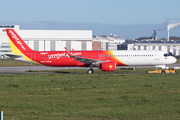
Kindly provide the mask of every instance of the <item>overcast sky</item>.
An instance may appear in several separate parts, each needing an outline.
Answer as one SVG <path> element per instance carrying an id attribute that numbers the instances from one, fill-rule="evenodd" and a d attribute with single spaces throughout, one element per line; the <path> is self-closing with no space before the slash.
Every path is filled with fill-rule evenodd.
<path id="1" fill-rule="evenodd" d="M 20 21 L 24 22 L 37 21 L 54 21 L 70 23 L 80 23 L 84 22 L 110 24 L 117 24 L 121 25 L 128 24 L 157 24 L 166 22 L 171 23 L 176 22 L 180 20 L 180 0 L 0 0 L 1 7 L 0 8 L 1 14 L 0 21 Z"/>

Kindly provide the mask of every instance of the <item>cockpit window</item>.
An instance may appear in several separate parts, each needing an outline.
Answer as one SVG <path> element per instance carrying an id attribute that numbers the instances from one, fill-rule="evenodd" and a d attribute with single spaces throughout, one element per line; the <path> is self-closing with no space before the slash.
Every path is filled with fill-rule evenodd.
<path id="1" fill-rule="evenodd" d="M 165 52 L 164 57 L 172 56 L 174 55 L 170 52 L 167 53 L 166 54 Z"/>

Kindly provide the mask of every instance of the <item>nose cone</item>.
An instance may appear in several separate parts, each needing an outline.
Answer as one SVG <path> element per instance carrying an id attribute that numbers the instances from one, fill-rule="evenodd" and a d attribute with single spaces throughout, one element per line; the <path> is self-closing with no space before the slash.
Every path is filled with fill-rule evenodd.
<path id="1" fill-rule="evenodd" d="M 177 59 L 174 57 L 170 56 L 166 58 L 166 64 L 172 64 L 176 63 Z"/>
<path id="2" fill-rule="evenodd" d="M 176 63 L 177 59 L 174 57 L 172 57 L 172 63 Z"/>

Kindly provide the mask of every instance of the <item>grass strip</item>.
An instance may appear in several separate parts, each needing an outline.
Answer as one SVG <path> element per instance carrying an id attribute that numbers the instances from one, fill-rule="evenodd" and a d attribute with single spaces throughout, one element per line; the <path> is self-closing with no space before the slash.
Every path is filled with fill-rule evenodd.
<path id="1" fill-rule="evenodd" d="M 139 119 L 147 120 L 151 119 L 156 120 L 167 120 L 171 119 L 175 120 L 180 118 L 180 93 L 179 88 L 180 84 L 179 77 L 180 79 L 179 69 L 176 74 L 109 74 L 105 73 L 99 74 L 52 74 L 4 74 L 0 74 L 0 110 L 4 112 L 4 119 L 26 120 L 39 119 L 37 120 L 52 119 L 60 119 L 67 120 L 71 119 L 76 120 L 102 120 L 109 119 L 107 120 L 132 119 Z M 148 72 L 146 69 L 142 69 L 138 71 Z"/>

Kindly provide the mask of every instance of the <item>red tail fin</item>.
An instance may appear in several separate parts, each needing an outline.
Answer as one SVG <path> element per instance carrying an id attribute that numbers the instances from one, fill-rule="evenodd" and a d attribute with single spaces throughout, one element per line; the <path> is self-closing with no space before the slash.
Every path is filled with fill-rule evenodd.
<path id="1" fill-rule="evenodd" d="M 6 29 L 7 34 L 9 39 L 10 44 L 12 53 L 20 54 L 22 54 L 17 52 L 21 52 L 24 53 L 33 52 L 33 50 L 27 46 L 27 45 L 20 37 L 14 30 L 15 29 Z"/>

